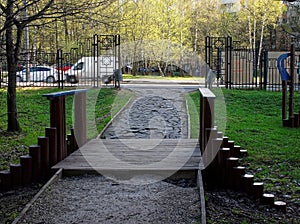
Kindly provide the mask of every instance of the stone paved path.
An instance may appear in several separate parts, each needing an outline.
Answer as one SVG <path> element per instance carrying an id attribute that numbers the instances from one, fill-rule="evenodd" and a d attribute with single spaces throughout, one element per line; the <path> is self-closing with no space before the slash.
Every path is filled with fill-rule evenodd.
<path id="1" fill-rule="evenodd" d="M 170 139 L 187 138 L 188 131 L 186 105 L 183 95 L 185 91 L 183 88 L 165 89 L 160 89 L 156 88 L 150 89 L 140 89 L 134 88 L 133 90 L 136 94 L 136 98 L 122 113 L 112 124 L 104 134 L 105 138 L 115 139 L 116 138 L 122 139 L 133 138 L 146 138 L 161 139 L 166 138 Z"/>
<path id="2" fill-rule="evenodd" d="M 140 185 L 117 183 L 100 176 L 88 176 L 66 177 L 51 185 L 39 198 L 28 211 L 20 223 L 47 223 L 51 224 L 80 223 L 103 223 L 148 224 L 152 223 L 175 224 L 183 224 L 200 223 L 200 214 L 201 210 L 198 190 L 195 186 L 195 184 L 191 185 L 184 180 L 176 184 L 163 181 L 149 184 Z M 129 107 L 114 121 L 112 125 L 105 133 L 106 138 L 187 138 L 187 119 L 185 101 L 182 96 L 184 90 L 179 88 L 163 90 L 165 89 L 133 89 L 136 93 L 137 97 Z M 138 178 L 148 178 L 143 176 Z M 144 183 L 148 183 L 147 179 Z"/>

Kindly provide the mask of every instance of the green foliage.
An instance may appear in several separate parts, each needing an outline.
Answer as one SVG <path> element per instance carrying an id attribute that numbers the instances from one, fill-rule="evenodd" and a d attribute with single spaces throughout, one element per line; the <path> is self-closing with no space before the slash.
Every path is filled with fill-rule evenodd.
<path id="1" fill-rule="evenodd" d="M 249 42 L 249 46 L 254 48 L 259 47 L 261 48 L 263 39 L 265 35 L 269 35 L 265 31 L 267 27 L 272 27 L 274 28 L 277 24 L 278 19 L 282 16 L 284 9 L 284 5 L 281 1 L 265 0 L 242 0 L 241 3 L 241 10 L 239 13 L 239 22 L 247 26 L 243 27 L 248 31 L 249 36 L 248 37 Z M 258 41 L 261 46 L 255 46 Z"/>
<path id="2" fill-rule="evenodd" d="M 222 89 L 225 98 L 226 106 L 226 119 L 227 119 L 225 135 L 229 137 L 229 139 L 234 140 L 236 145 L 240 145 L 242 149 L 247 149 L 249 156 L 241 162 L 246 165 L 247 169 L 254 173 L 257 180 L 263 180 L 266 184 L 266 189 L 275 192 L 279 191 L 284 194 L 290 194 L 294 199 L 299 198 L 300 191 L 299 186 L 300 174 L 299 170 L 300 166 L 300 152 L 299 129 L 282 127 L 281 112 L 281 92 L 276 92 L 231 90 Z M 199 92 L 193 92 L 190 97 L 195 105 L 199 105 Z M 295 110 L 300 111 L 300 94 L 295 92 Z M 192 118 L 191 124 L 198 125 L 196 118 Z M 191 137 L 196 137 L 198 134 L 193 133 Z M 195 128 L 192 127 L 192 132 Z"/>

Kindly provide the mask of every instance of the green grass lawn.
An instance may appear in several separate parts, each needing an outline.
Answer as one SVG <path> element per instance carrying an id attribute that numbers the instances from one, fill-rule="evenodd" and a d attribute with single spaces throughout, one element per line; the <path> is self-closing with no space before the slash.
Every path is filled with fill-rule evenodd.
<path id="1" fill-rule="evenodd" d="M 59 89 L 26 89 L 18 89 L 17 94 L 17 101 L 19 122 L 22 129 L 22 133 L 7 133 L 6 96 L 6 90 L 0 88 L 0 103 L 1 107 L 0 118 L 0 170 L 7 169 L 10 163 L 18 162 L 19 155 L 28 154 L 28 147 L 31 145 L 37 144 L 37 136 L 44 136 L 45 127 L 49 127 L 50 122 L 49 107 L 49 102 L 45 97 L 41 96 L 46 93 L 63 91 Z M 133 93 L 127 90 L 117 90 L 109 88 L 103 88 L 101 89 L 92 89 L 87 92 L 87 114 L 88 138 L 92 138 L 98 135 L 103 128 L 118 111 L 123 107 L 133 94 Z M 66 116 L 67 130 L 69 133 L 72 126 L 73 97 L 69 95 L 66 99 Z"/>
<path id="2" fill-rule="evenodd" d="M 204 77 L 199 77 L 187 76 L 183 77 L 179 76 L 177 77 L 173 77 L 169 76 L 165 77 L 158 75 L 143 75 L 137 74 L 139 75 L 126 74 L 121 75 L 126 82 L 126 79 L 149 79 L 166 80 L 175 80 L 173 81 L 180 80 L 195 80 L 199 81 L 200 80 L 204 81 Z"/>
<path id="3" fill-rule="evenodd" d="M 255 180 L 262 180 L 266 185 L 266 189 L 275 193 L 280 191 L 280 195 L 287 195 L 296 201 L 300 202 L 300 140 L 300 128 L 288 128 L 282 126 L 281 113 L 281 92 L 274 92 L 238 90 L 230 90 L 222 89 L 222 94 L 218 91 L 216 94 L 219 99 L 225 98 L 226 111 L 221 110 L 220 113 L 219 106 L 224 110 L 224 105 L 216 105 L 216 112 L 218 116 L 216 119 L 216 126 L 219 123 L 223 124 L 226 117 L 226 126 L 224 129 L 224 135 L 229 137 L 230 140 L 234 140 L 236 145 L 240 145 L 243 148 L 248 150 L 249 157 L 240 162 L 247 167 L 247 170 L 255 175 Z M 199 95 L 198 91 L 189 95 L 188 99 L 191 117 L 191 134 L 194 138 L 198 136 L 198 131 Z M 300 110 L 300 94 L 295 92 L 295 109 Z"/>

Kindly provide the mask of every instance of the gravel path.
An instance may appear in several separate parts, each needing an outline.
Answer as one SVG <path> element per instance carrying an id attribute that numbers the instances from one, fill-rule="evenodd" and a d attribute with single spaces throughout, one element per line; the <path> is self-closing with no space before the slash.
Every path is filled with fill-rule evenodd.
<path id="1" fill-rule="evenodd" d="M 161 182 L 145 185 L 131 185 L 115 183 L 100 176 L 83 176 L 81 177 L 71 177 L 62 179 L 49 188 L 34 204 L 20 223 L 49 223 L 53 224 L 78 223 L 126 223 L 130 224 L 137 223 L 162 223 L 166 224 L 185 223 L 197 223 L 200 213 L 200 208 L 196 188 L 184 188 L 165 182 Z"/>
<path id="2" fill-rule="evenodd" d="M 20 223 L 92 223 L 162 223 L 166 224 L 183 223 L 199 223 L 201 211 L 198 188 L 182 179 L 178 182 L 170 182 L 160 181 L 155 183 L 143 185 L 133 185 L 116 183 L 101 176 L 82 176 L 78 177 L 66 177 L 53 184 L 43 193 L 26 214 Z M 110 127 L 103 135 L 107 138 L 156 138 L 160 139 L 167 138 L 187 138 L 188 134 L 187 127 L 187 115 L 185 101 L 182 95 L 184 90 L 179 88 L 166 90 L 165 89 L 134 89 L 137 97 L 129 107 L 114 121 Z M 139 175 L 138 179 L 147 178 Z"/>

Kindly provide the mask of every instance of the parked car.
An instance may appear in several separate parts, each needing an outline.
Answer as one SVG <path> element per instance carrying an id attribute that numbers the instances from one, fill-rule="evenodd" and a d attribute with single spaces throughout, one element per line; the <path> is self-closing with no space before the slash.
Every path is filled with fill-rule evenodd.
<path id="1" fill-rule="evenodd" d="M 140 67 L 139 66 L 138 71 L 142 73 L 142 72 L 146 73 L 153 72 L 159 72 L 159 70 L 157 66 L 153 66 L 149 68 L 147 67 Z"/>
<path id="2" fill-rule="evenodd" d="M 56 70 L 54 68 L 46 66 L 33 66 L 29 68 L 30 76 L 30 81 L 33 82 L 39 82 L 44 81 L 48 83 L 53 83 L 57 81 L 58 79 L 58 74 Z M 23 69 L 23 70 L 16 73 L 17 81 L 18 82 L 20 82 L 27 81 L 26 72 L 26 68 Z"/>
<path id="3" fill-rule="evenodd" d="M 70 63 L 66 63 L 64 64 L 60 67 L 56 67 L 57 71 L 58 70 L 64 71 L 64 72 L 69 70 L 69 69 L 74 65 Z"/>

